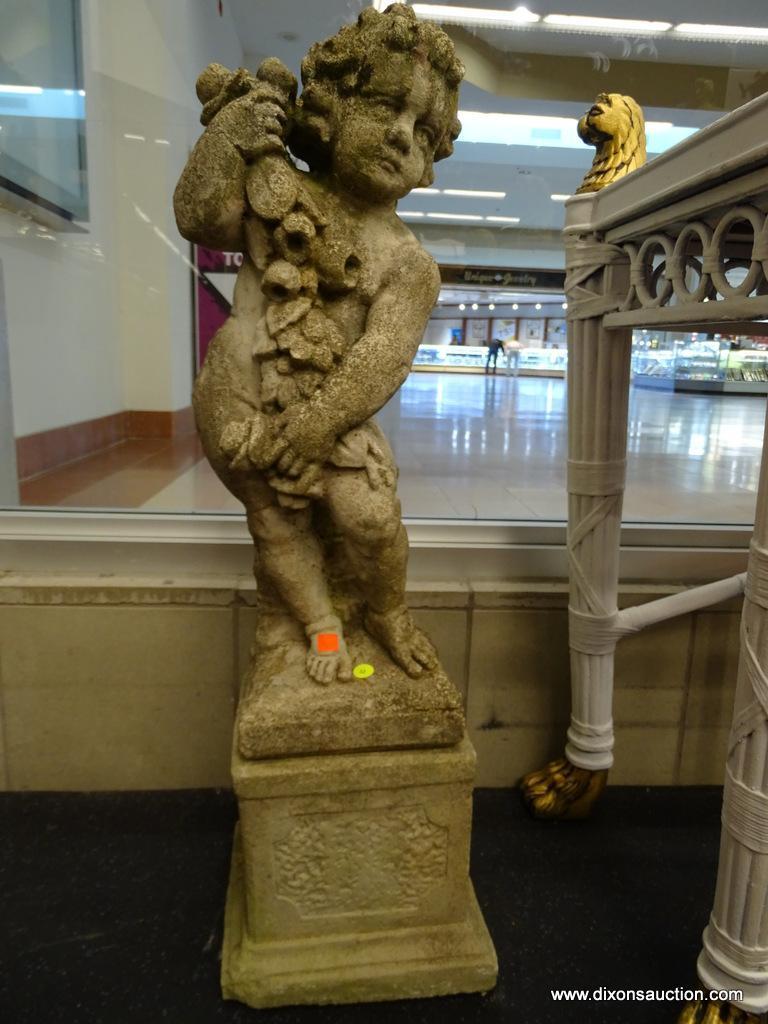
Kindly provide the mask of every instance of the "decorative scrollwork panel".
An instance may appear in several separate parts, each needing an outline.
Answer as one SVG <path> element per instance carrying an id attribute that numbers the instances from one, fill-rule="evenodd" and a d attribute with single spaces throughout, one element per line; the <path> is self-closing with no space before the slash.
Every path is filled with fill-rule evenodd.
<path id="1" fill-rule="evenodd" d="M 728 300 L 744 300 L 768 294 L 768 216 L 754 205 L 742 204 L 731 208 L 708 223 L 701 218 L 676 229 L 658 230 L 611 246 L 611 259 L 600 262 L 600 250 L 608 247 L 598 242 L 581 247 L 592 255 L 592 274 L 597 273 L 609 264 L 625 263 L 629 269 L 629 283 L 627 293 L 610 295 L 604 292 L 600 304 L 603 311 L 628 313 L 646 309 L 659 311 L 672 306 L 683 307 Z M 569 312 L 569 319 L 581 319 L 594 313 L 598 305 L 593 294 L 591 308 L 579 302 L 585 296 L 575 294 L 576 304 Z"/>

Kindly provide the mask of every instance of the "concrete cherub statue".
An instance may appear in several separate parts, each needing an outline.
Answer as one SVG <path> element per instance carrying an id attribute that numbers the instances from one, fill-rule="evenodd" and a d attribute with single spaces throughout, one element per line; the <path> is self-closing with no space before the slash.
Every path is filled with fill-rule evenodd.
<path id="1" fill-rule="evenodd" d="M 434 648 L 412 621 L 404 597 L 408 545 L 395 488 L 397 469 L 386 439 L 371 418 L 403 384 L 439 290 L 438 267 L 396 215 L 395 204 L 413 188 L 433 182 L 433 161 L 449 156 L 460 127 L 456 117 L 462 68 L 448 37 L 436 26 L 418 22 L 412 9 L 396 2 L 382 14 L 371 8 L 331 38 L 312 47 L 302 63 L 302 94 L 292 74 L 275 58 L 264 62 L 255 75 L 212 65 L 197 80 L 205 130 L 189 158 L 173 198 L 181 235 L 204 246 L 243 252 L 231 316 L 215 337 L 195 386 L 194 410 L 205 453 L 224 484 L 244 503 L 255 548 L 258 586 L 302 626 L 307 642 L 306 671 L 318 684 L 349 679 L 352 668 L 329 563 L 330 535 L 342 541 L 344 562 L 362 606 L 365 628 L 409 676 L 416 677 L 437 664 Z M 299 169 L 291 156 L 305 161 L 308 171 Z"/>

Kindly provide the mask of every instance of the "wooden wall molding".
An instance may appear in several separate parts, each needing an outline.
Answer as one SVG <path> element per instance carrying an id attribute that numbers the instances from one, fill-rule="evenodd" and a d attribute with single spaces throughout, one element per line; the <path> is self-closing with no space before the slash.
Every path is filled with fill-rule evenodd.
<path id="1" fill-rule="evenodd" d="M 19 480 L 25 480 L 129 439 L 166 438 L 191 435 L 195 429 L 192 406 L 171 411 L 126 410 L 103 417 L 88 420 L 16 438 L 16 451 Z"/>

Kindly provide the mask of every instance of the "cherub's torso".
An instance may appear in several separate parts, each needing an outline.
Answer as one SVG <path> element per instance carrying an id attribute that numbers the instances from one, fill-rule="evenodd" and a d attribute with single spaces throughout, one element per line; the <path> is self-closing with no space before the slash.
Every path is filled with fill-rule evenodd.
<path id="1" fill-rule="evenodd" d="M 424 260 L 423 248 L 391 208 L 371 209 L 337 194 L 325 181 L 296 169 L 282 158 L 270 158 L 272 166 L 256 163 L 246 183 L 249 208 L 245 218 L 245 258 L 236 284 L 232 320 L 212 345 L 196 389 L 215 386 L 221 400 L 215 404 L 225 416 L 256 409 L 275 415 L 295 402 L 309 399 L 324 377 L 365 332 L 368 311 L 390 276 L 412 260 Z M 315 235 L 302 249 L 301 231 Z M 301 227 L 295 240 L 285 227 Z"/>
<path id="2" fill-rule="evenodd" d="M 313 207 L 312 215 L 322 221 L 315 238 L 312 255 L 302 266 L 313 265 L 318 275 L 318 297 L 323 307 L 343 332 L 348 345 L 354 344 L 364 329 L 366 313 L 391 271 L 421 248 L 412 234 L 402 223 L 392 209 L 368 209 L 361 203 L 356 203 L 332 190 L 326 181 L 299 170 L 292 170 L 298 185 L 298 208 L 305 201 Z M 260 282 L 265 271 L 259 270 L 260 254 L 249 245 L 246 255 L 255 263 Z"/>

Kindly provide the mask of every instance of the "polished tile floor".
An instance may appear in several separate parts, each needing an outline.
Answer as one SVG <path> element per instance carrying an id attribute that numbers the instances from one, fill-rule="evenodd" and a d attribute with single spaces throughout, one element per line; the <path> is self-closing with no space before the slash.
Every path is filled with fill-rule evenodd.
<path id="1" fill-rule="evenodd" d="M 378 416 L 392 444 L 401 472 L 399 488 L 406 517 L 561 521 L 566 515 L 565 476 L 566 430 L 565 385 L 564 380 L 414 372 L 399 393 Z M 766 400 L 758 396 L 679 394 L 632 388 L 629 424 L 629 478 L 623 516 L 629 521 L 747 524 L 753 521 Z M 23 483 L 21 501 L 26 506 L 138 509 L 165 512 L 236 512 L 240 507 L 211 472 L 194 437 L 172 440 L 130 441 Z"/>

